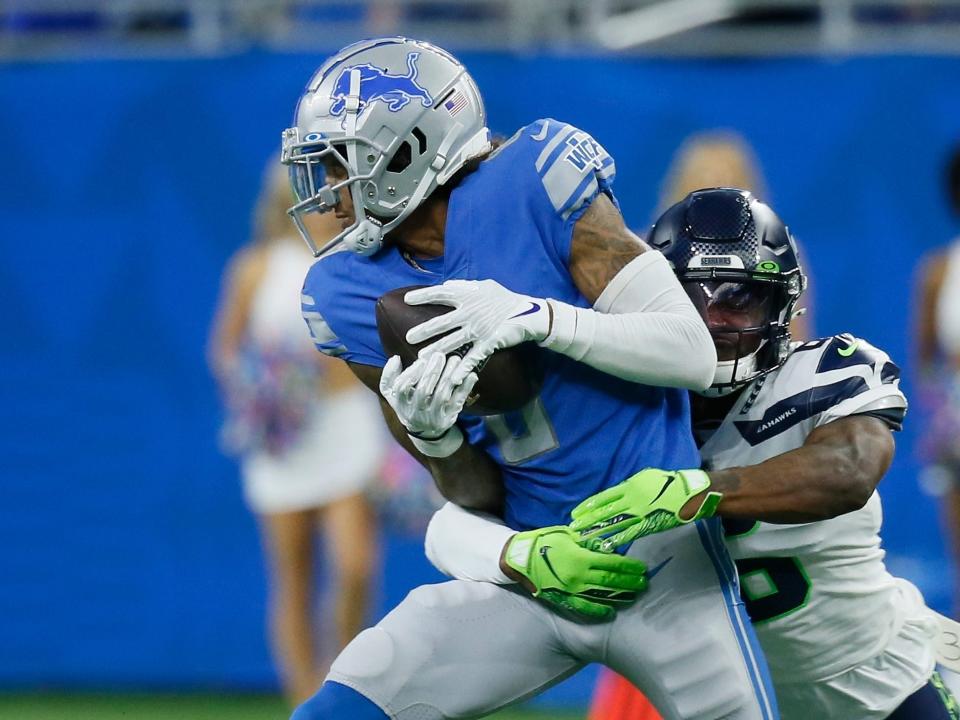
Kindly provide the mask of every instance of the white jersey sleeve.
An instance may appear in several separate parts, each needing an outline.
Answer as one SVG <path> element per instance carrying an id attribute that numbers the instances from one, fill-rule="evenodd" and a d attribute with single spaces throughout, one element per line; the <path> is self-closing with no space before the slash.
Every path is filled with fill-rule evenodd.
<path id="1" fill-rule="evenodd" d="M 907 407 L 907 400 L 899 388 L 900 370 L 887 354 L 864 340 L 848 334 L 841 334 L 825 340 L 815 372 L 816 388 L 830 388 L 831 401 L 819 414 L 816 421 L 818 427 L 843 417 L 858 414 L 872 414 L 881 418 L 895 430 L 900 430 Z"/>
<path id="2" fill-rule="evenodd" d="M 455 579 L 508 584 L 513 582 L 501 571 L 499 563 L 502 549 L 516 532 L 491 515 L 468 511 L 453 503 L 448 502 L 434 514 L 428 526 L 425 538 L 425 553 L 428 559 L 438 570 Z"/>

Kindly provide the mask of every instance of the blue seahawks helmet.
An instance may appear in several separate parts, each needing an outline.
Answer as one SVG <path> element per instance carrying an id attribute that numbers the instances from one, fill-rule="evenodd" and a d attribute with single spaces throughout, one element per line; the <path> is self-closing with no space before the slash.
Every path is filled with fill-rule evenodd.
<path id="1" fill-rule="evenodd" d="M 374 254 L 382 245 L 384 235 L 399 224 L 469 160 L 490 150 L 490 137 L 484 107 L 475 82 L 460 63 L 447 52 L 429 43 L 398 37 L 366 40 L 346 47 L 324 63 L 312 77 L 298 103 L 293 124 L 282 135 L 282 161 L 288 166 L 296 203 L 288 211 L 316 256 L 339 246 L 364 255 Z M 332 238 L 313 239 L 302 218 L 306 213 L 332 211 L 341 193 L 350 193 L 355 213 L 354 223 Z"/>
<path id="2" fill-rule="evenodd" d="M 790 324 L 798 300 L 806 285 L 795 240 L 787 227 L 770 207 L 754 198 L 748 191 L 732 188 L 712 188 L 693 192 L 663 213 L 653 227 L 646 242 L 665 255 L 692 300 L 704 312 L 712 304 L 752 311 L 763 320 L 750 327 L 711 326 L 711 332 L 720 351 L 721 343 L 733 344 L 733 359 L 718 361 L 713 385 L 705 394 L 714 396 L 727 394 L 778 367 L 784 362 L 790 351 Z"/>

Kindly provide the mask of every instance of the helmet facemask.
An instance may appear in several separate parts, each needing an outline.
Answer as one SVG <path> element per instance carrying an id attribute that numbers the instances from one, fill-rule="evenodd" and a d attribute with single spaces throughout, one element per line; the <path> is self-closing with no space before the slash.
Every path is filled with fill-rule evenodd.
<path id="1" fill-rule="evenodd" d="M 777 273 L 711 268 L 680 273 L 680 278 L 685 290 L 706 319 L 718 353 L 717 366 L 712 386 L 699 394 L 709 397 L 720 397 L 731 393 L 780 366 L 789 352 L 790 338 L 789 324 L 803 284 L 799 273 L 788 275 Z"/>
<path id="2" fill-rule="evenodd" d="M 363 203 L 363 185 L 381 173 L 386 161 L 386 154 L 383 148 L 364 138 L 355 136 L 327 139 L 320 133 L 309 133 L 301 142 L 298 127 L 286 129 L 283 135 L 282 161 L 289 166 L 290 180 L 296 203 L 287 211 L 315 256 L 319 256 L 342 243 L 349 249 L 363 255 L 373 254 L 381 248 L 383 234 L 400 220 L 390 222 L 368 214 Z M 354 214 L 353 223 L 332 238 L 317 241 L 311 234 L 303 219 L 304 215 L 314 212 L 323 213 L 332 211 L 340 201 L 340 193 L 350 193 Z M 357 166 L 361 155 L 369 166 L 365 172 L 358 171 Z"/>

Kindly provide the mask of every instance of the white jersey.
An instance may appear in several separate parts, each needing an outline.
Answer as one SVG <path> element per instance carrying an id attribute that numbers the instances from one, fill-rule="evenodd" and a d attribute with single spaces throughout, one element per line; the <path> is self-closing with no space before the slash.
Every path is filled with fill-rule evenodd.
<path id="1" fill-rule="evenodd" d="M 915 587 L 890 575 L 884 566 L 879 534 L 882 518 L 880 497 L 875 491 L 864 508 L 825 521 L 789 525 L 725 520 L 727 544 L 740 573 L 742 595 L 768 661 L 785 717 L 795 716 L 790 707 L 792 690 L 804 703 L 818 702 L 808 691 L 812 682 L 832 678 L 879 657 L 896 645 L 906 623 L 918 620 L 920 637 L 933 630 L 926 624 L 927 612 Z M 706 469 L 754 465 L 802 446 L 813 429 L 852 414 L 874 414 L 898 430 L 908 405 L 899 388 L 899 370 L 884 352 L 848 334 L 795 345 L 784 365 L 748 386 L 716 429 L 698 429 Z M 885 717 L 908 695 L 926 682 L 933 668 L 933 644 L 920 638 L 909 651 L 910 668 L 879 689 L 875 686 L 866 691 L 878 714 L 861 713 L 858 717 Z M 804 712 L 794 711 L 804 717 L 820 717 L 808 704 Z"/>

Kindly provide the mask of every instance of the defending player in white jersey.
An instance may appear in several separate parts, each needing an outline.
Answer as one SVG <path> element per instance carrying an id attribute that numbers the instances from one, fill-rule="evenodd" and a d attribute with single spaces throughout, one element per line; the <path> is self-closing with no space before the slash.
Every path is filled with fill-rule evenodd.
<path id="1" fill-rule="evenodd" d="M 886 572 L 879 537 L 881 510 L 876 487 L 893 458 L 892 430 L 899 430 L 908 403 L 898 388 L 899 370 L 884 352 L 853 336 L 843 335 L 801 344 L 790 342 L 789 323 L 803 277 L 789 231 L 769 208 L 741 190 L 718 189 L 693 193 L 658 219 L 648 241 L 670 260 L 689 295 L 702 307 L 719 353 L 714 385 L 705 395 L 692 395 L 694 426 L 706 471 L 667 472 L 650 468 L 580 504 L 573 512 L 573 526 L 591 546 L 608 551 L 640 537 L 684 525 L 692 516 L 716 513 L 724 518 L 727 543 L 740 571 L 742 595 L 770 665 L 783 718 L 834 718 L 846 720 L 957 719 L 957 706 L 934 672 L 937 620 L 913 585 Z M 448 505 L 437 515 L 428 534 L 428 554 L 441 569 L 455 575 L 477 573 L 479 552 L 475 544 L 466 560 L 455 551 L 464 542 L 465 512 Z M 601 715 L 608 720 L 627 720 L 630 710 L 615 706 Z"/>

